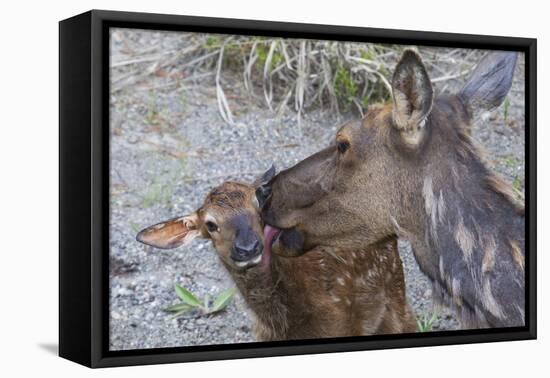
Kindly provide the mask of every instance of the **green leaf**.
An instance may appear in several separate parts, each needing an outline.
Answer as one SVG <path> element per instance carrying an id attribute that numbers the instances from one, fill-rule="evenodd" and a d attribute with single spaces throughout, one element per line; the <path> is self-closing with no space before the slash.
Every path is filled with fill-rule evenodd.
<path id="1" fill-rule="evenodd" d="M 430 326 L 430 330 L 432 326 L 437 317 L 437 313 L 435 311 L 429 321 Z"/>
<path id="2" fill-rule="evenodd" d="M 220 293 L 216 298 L 213 303 L 212 309 L 210 311 L 211 313 L 220 311 L 227 307 L 227 306 L 231 301 L 237 289 L 233 288 L 229 288 Z"/>
<path id="3" fill-rule="evenodd" d="M 182 301 L 189 305 L 193 307 L 201 307 L 201 302 L 189 291 L 183 287 L 177 284 L 176 283 L 175 288 L 176 292 Z"/>
<path id="4" fill-rule="evenodd" d="M 173 312 L 188 311 L 192 309 L 193 307 L 185 303 L 178 303 L 180 304 L 172 305 L 162 310 L 168 312 Z"/>
<path id="5" fill-rule="evenodd" d="M 133 231 L 137 233 L 138 232 L 139 232 L 141 228 L 140 228 L 139 224 L 138 224 L 134 222 L 130 221 L 130 225 Z"/>
<path id="6" fill-rule="evenodd" d="M 187 308 L 189 309 L 185 309 L 177 312 L 172 316 L 168 319 L 171 320 L 172 320 L 184 314 L 193 308 L 189 307 Z"/>
<path id="7" fill-rule="evenodd" d="M 427 314 L 422 315 L 421 317 L 417 317 L 416 320 L 419 333 L 420 332 L 431 332 L 432 330 L 433 324 L 437 318 L 438 314 L 434 311 L 429 319 Z"/>
<path id="8" fill-rule="evenodd" d="M 209 311 L 210 305 L 210 295 L 208 294 L 205 295 L 203 302 L 203 308 L 207 311 Z"/>

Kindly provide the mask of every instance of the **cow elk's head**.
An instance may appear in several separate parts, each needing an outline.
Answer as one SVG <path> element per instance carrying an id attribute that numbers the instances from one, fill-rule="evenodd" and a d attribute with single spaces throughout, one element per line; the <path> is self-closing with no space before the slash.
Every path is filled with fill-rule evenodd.
<path id="1" fill-rule="evenodd" d="M 392 99 L 390 103 L 371 106 L 363 119 L 345 124 L 338 130 L 331 145 L 277 175 L 256 192 L 262 208 L 262 218 L 269 227 L 283 230 L 266 240 L 266 244 L 273 243 L 275 251 L 281 250 L 288 255 L 298 254 L 317 245 L 331 245 L 337 247 L 347 247 L 374 243 L 395 234 L 399 224 L 415 206 L 424 206 L 417 196 L 422 193 L 424 179 L 429 172 L 438 172 L 447 175 L 459 157 L 460 137 L 458 129 L 468 127 L 473 112 L 480 108 L 488 109 L 501 104 L 511 85 L 517 54 L 509 52 L 491 52 L 480 62 L 461 91 L 457 95 L 436 97 L 426 69 L 419 55 L 409 48 L 403 54 L 395 69 L 392 80 Z"/>

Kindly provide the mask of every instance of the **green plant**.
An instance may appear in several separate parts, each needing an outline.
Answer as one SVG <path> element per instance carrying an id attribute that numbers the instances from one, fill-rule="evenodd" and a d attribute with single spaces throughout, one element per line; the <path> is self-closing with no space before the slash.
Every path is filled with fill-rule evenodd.
<path id="1" fill-rule="evenodd" d="M 427 314 L 422 315 L 421 317 L 417 317 L 416 320 L 419 333 L 420 332 L 428 332 L 432 331 L 433 324 L 437 317 L 437 313 L 433 312 L 431 316 Z"/>
<path id="2" fill-rule="evenodd" d="M 161 123 L 160 118 L 160 114 L 157 103 L 154 97 L 152 95 L 149 100 L 149 104 L 147 106 L 147 113 L 145 117 L 147 124 L 153 126 L 157 126 Z"/>
<path id="3" fill-rule="evenodd" d="M 169 131 L 170 125 L 162 111 L 161 107 L 159 106 L 158 101 L 152 93 L 150 96 L 149 102 L 146 106 L 147 112 L 144 118 L 147 125 L 151 128 L 155 128 L 163 132 Z"/>
<path id="4" fill-rule="evenodd" d="M 130 221 L 130 226 L 134 232 L 138 233 L 141 229 L 140 225 L 132 221 Z"/>
<path id="5" fill-rule="evenodd" d="M 159 58 L 149 70 L 144 64 L 150 64 L 149 55 L 153 53 L 148 49 L 144 60 L 138 58 L 122 66 L 132 66 L 136 73 L 130 75 L 121 67 L 113 79 L 118 83 L 113 91 L 118 91 L 147 76 L 156 74 L 161 70 L 182 73 L 180 85 L 189 80 L 214 77 L 219 111 L 225 122 L 232 123 L 232 103 L 224 91 L 226 81 L 232 84 L 228 88 L 235 89 L 235 74 L 243 78 L 244 88 L 249 96 L 258 99 L 262 98 L 269 109 L 279 114 L 288 109 L 295 111 L 299 120 L 309 110 L 319 108 L 339 112 L 343 110 L 357 111 L 362 114 L 369 104 L 388 101 L 391 96 L 391 80 L 393 69 L 404 49 L 403 45 L 333 41 L 295 38 L 291 39 L 283 38 L 213 34 L 191 33 L 184 38 L 188 47 L 177 51 L 172 58 L 167 59 L 160 45 L 156 50 Z M 433 78 L 439 82 L 455 78 L 463 70 L 462 65 L 456 63 L 457 56 L 453 51 L 437 53 L 430 47 L 420 47 L 421 52 L 429 57 L 430 65 L 443 67 L 437 71 L 445 71 L 449 65 L 454 67 L 448 75 Z M 150 124 L 165 128 L 167 121 L 152 106 L 147 116 Z M 505 117 L 508 116 L 510 103 L 508 99 L 504 107 Z M 241 94 L 231 93 L 233 99 L 239 99 Z M 474 53 L 471 59 L 478 59 Z"/>
<path id="6" fill-rule="evenodd" d="M 367 49 L 369 48 L 362 50 L 360 53 L 361 58 L 365 59 L 366 60 L 374 60 L 376 59 L 376 55 L 374 51 L 371 49 Z"/>
<path id="7" fill-rule="evenodd" d="M 323 108 L 327 105 L 332 109 L 337 111 L 364 110 L 369 103 L 388 100 L 391 92 L 389 68 L 394 65 L 393 57 L 395 48 L 390 46 L 356 43 L 341 43 L 299 39 L 293 40 L 259 37 L 216 36 L 204 39 L 201 46 L 197 51 L 203 55 L 193 60 L 206 67 L 216 66 L 216 83 L 220 112 L 226 122 L 232 123 L 230 108 L 222 89 L 222 74 L 226 69 L 242 73 L 246 90 L 252 96 L 257 96 L 259 89 L 263 90 L 263 98 L 270 109 L 278 113 L 288 106 L 297 112 L 298 118 L 306 111 L 316 106 Z M 212 54 L 218 50 L 220 54 Z"/>
<path id="8" fill-rule="evenodd" d="M 192 310 L 199 310 L 204 315 L 219 312 L 225 309 L 231 301 L 236 291 L 236 288 L 230 288 L 225 290 L 218 294 L 214 300 L 212 301 L 209 295 L 205 295 L 205 299 L 201 300 L 187 289 L 177 284 L 175 284 L 175 290 L 177 295 L 181 300 L 182 302 L 168 307 L 163 310 L 173 314 L 171 319 L 178 317 Z"/>
<path id="9" fill-rule="evenodd" d="M 520 192 L 522 191 L 522 181 L 523 181 L 519 175 L 517 176 L 515 176 L 515 177 L 512 184 L 513 188 Z"/>
<path id="10" fill-rule="evenodd" d="M 217 48 L 220 46 L 221 42 L 221 38 L 217 36 L 208 36 L 206 40 L 205 46 L 209 48 Z"/>
<path id="11" fill-rule="evenodd" d="M 281 52 L 275 49 L 275 45 L 273 50 L 271 56 L 269 56 L 269 52 L 272 47 L 270 43 L 262 42 L 264 43 L 258 43 L 256 49 L 257 58 L 256 65 L 259 70 L 263 70 L 266 68 L 265 66 L 269 58 L 270 59 L 269 64 L 267 71 L 270 72 L 277 67 L 283 62 L 284 58 Z"/>
<path id="12" fill-rule="evenodd" d="M 148 208 L 160 203 L 168 205 L 170 203 L 171 197 L 173 193 L 173 184 L 170 182 L 164 184 L 157 181 L 155 181 L 149 188 L 143 197 L 141 204 L 143 208 Z"/>
<path id="13" fill-rule="evenodd" d="M 504 120 L 506 123 L 508 116 L 509 112 L 510 102 L 509 98 L 506 98 L 504 102 Z"/>
<path id="14" fill-rule="evenodd" d="M 342 65 L 339 65 L 334 75 L 334 86 L 336 93 L 343 105 L 345 110 L 348 111 L 353 102 L 354 98 L 356 98 L 358 94 L 358 86 L 354 79 L 350 70 L 346 68 Z M 365 96 L 365 100 L 367 99 Z"/>
<path id="15" fill-rule="evenodd" d="M 510 168 L 514 168 L 519 164 L 518 160 L 514 155 L 510 154 L 508 155 L 507 155 L 503 158 L 503 162 L 506 166 Z"/>

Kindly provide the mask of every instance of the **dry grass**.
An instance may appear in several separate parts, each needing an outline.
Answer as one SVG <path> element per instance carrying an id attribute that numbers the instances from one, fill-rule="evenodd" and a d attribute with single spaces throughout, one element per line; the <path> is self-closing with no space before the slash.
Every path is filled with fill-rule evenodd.
<path id="1" fill-rule="evenodd" d="M 177 87 L 189 81 L 214 80 L 219 112 L 224 121 L 232 124 L 234 117 L 224 89 L 224 83 L 237 77 L 241 77 L 243 87 L 251 99 L 262 103 L 277 114 L 289 108 L 295 110 L 299 120 L 307 110 L 315 108 L 329 109 L 337 113 L 355 111 L 362 114 L 370 103 L 387 100 L 391 96 L 390 73 L 405 46 L 328 41 L 185 33 L 176 33 L 177 43 L 169 48 L 155 47 L 119 58 L 112 57 L 112 93 L 129 87 L 150 75 L 165 76 L 170 79 L 160 88 Z M 441 75 L 432 79 L 435 84 L 459 78 L 467 74 L 472 66 L 467 62 L 473 58 L 460 49 L 444 50 L 424 49 L 427 66 L 432 65 Z"/>
<path id="2" fill-rule="evenodd" d="M 242 73 L 243 83 L 249 95 L 255 98 L 261 98 L 268 108 L 278 113 L 287 107 L 293 108 L 300 118 L 305 110 L 315 107 L 328 108 L 336 112 L 349 111 L 354 106 L 361 114 L 369 102 L 388 99 L 391 89 L 386 77 L 388 73 L 387 62 L 384 58 L 396 54 L 396 50 L 386 46 L 322 41 L 209 36 L 206 43 L 207 50 L 213 50 L 218 52 L 216 72 L 216 81 L 219 109 L 224 119 L 229 122 L 232 118 L 221 84 L 222 69 Z"/>

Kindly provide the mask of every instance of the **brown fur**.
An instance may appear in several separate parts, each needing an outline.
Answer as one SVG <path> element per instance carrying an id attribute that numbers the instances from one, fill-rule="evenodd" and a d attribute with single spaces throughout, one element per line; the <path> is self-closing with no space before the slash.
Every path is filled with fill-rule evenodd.
<path id="1" fill-rule="evenodd" d="M 488 168 L 469 134 L 474 104 L 498 105 L 502 101 L 511 81 L 510 65 L 516 65 L 513 53 L 496 53 L 483 60 L 482 64 L 495 64 L 504 69 L 480 66 L 459 95 L 434 97 L 429 78 L 418 55 L 407 49 L 397 67 L 393 82 L 394 103 L 371 107 L 363 119 L 346 124 L 337 132 L 334 144 L 280 173 L 269 182 L 269 190 L 263 191 L 271 194 L 262 210 L 263 221 L 286 231 L 294 230 L 302 234 L 300 250 L 306 251 L 319 245 L 352 250 L 358 246 L 372 245 L 396 234 L 409 240 L 420 268 L 433 281 L 434 291 L 446 303 L 454 307 L 466 327 L 524 326 L 524 286 L 525 232 L 523 204 L 511 187 Z M 483 85 L 471 81 L 483 79 Z"/>
<path id="2" fill-rule="evenodd" d="M 329 252 L 320 247 L 298 258 L 274 257 L 269 275 L 261 271 L 260 267 L 253 267 L 246 270 L 235 270 L 226 265 L 244 298 L 256 316 L 255 332 L 257 340 L 282 340 L 415 332 L 416 327 L 412 311 L 406 302 L 403 272 L 401 262 L 396 251 L 397 246 L 394 240 L 390 245 L 391 253 L 384 244 L 367 251 L 358 251 L 352 255 L 349 251 Z"/>
<path id="3" fill-rule="evenodd" d="M 265 264 L 266 256 L 262 256 L 262 262 L 257 265 L 243 269 L 229 258 L 235 232 L 231 220 L 237 214 L 247 214 L 250 225 L 259 235 L 263 235 L 258 209 L 254 207 L 254 188 L 240 183 L 227 182 L 209 193 L 201 207 L 192 215 L 180 219 L 193 219 L 190 229 L 202 236 L 212 240 L 221 261 L 231 275 L 237 286 L 256 318 L 254 330 L 257 339 L 263 341 L 416 332 L 416 325 L 414 317 L 406 299 L 402 264 L 397 251 L 397 240 L 393 238 L 369 247 L 352 250 L 343 250 L 330 247 L 318 247 L 301 257 L 289 258 L 272 255 L 269 264 Z M 137 239 L 144 242 L 152 240 L 159 244 L 152 234 L 162 232 L 156 224 L 141 232 Z M 217 223 L 219 231 L 209 232 L 204 225 L 207 218 Z M 171 222 L 162 222 L 163 227 Z"/>

